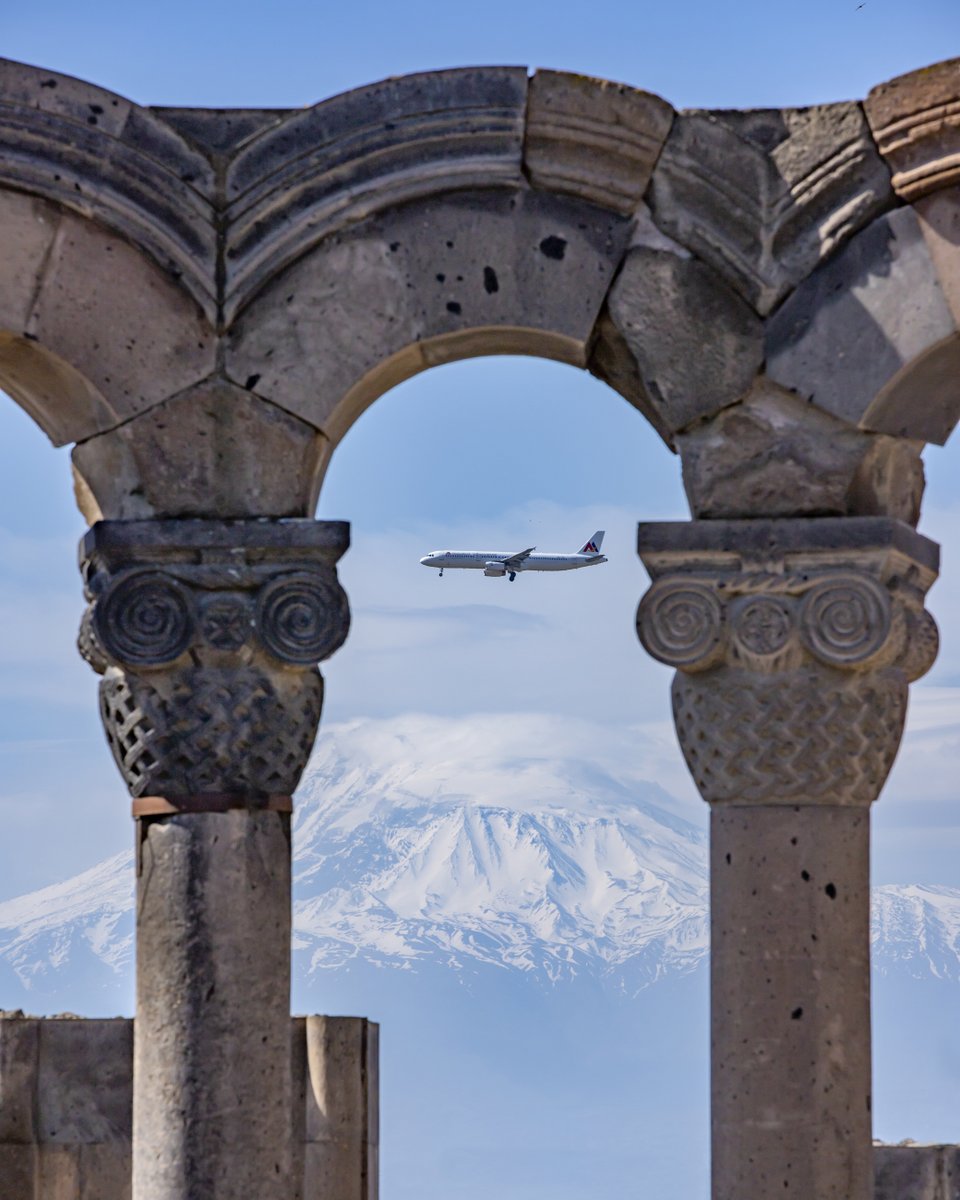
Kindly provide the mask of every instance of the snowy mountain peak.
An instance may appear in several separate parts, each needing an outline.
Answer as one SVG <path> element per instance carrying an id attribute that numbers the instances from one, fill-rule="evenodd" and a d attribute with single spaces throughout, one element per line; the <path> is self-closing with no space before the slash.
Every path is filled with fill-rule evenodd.
<path id="1" fill-rule="evenodd" d="M 631 732 L 601 730 L 573 721 L 541 717 L 409 718 L 343 725 L 324 732 L 298 795 L 294 832 L 294 969 L 303 978 L 357 962 L 400 970 L 514 971 L 543 985 L 587 977 L 630 994 L 666 975 L 694 970 L 708 953 L 706 836 L 702 830 L 670 810 L 677 802 L 626 764 L 635 761 Z M 0 904 L 0 997 L 6 1006 L 68 999 L 79 987 L 115 991 L 130 979 L 132 939 L 132 855 L 120 854 L 61 884 Z M 960 890 L 913 886 L 877 888 L 874 898 L 874 960 L 880 970 L 960 980 Z"/>

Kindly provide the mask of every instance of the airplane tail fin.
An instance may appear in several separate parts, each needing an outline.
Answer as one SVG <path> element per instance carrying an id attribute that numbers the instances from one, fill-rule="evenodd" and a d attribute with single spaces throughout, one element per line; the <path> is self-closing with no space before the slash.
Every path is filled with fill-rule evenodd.
<path id="1" fill-rule="evenodd" d="M 580 554 L 599 554 L 602 546 L 605 531 L 597 531 L 578 552 Z"/>

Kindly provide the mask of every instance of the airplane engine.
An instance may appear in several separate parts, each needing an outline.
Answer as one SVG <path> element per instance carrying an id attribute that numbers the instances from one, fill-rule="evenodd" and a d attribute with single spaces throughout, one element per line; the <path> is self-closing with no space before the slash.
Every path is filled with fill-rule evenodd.
<path id="1" fill-rule="evenodd" d="M 503 563 L 498 561 L 487 561 L 484 566 L 484 575 L 490 577 L 503 577 L 506 573 L 506 569 Z"/>

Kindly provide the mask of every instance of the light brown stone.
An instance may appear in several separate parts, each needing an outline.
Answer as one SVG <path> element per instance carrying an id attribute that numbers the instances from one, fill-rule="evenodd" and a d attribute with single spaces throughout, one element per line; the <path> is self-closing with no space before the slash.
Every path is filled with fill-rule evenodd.
<path id="1" fill-rule="evenodd" d="M 104 400 L 114 418 L 108 421 L 104 412 L 78 415 L 65 405 L 66 412 L 53 414 L 72 440 L 82 440 L 154 405 L 210 374 L 215 362 L 215 339 L 195 303 L 151 262 L 123 241 L 89 221 L 64 214 L 38 289 L 26 335 L 78 371 Z"/>
<path id="2" fill-rule="evenodd" d="M 893 169 L 893 185 L 898 194 L 908 201 L 914 201 L 934 190 L 960 183 L 960 59 L 952 59 L 896 78 L 871 90 L 864 107 L 880 151 Z"/>
<path id="3" fill-rule="evenodd" d="M 711 862 L 712 1156 L 715 1199 L 793 1195 L 828 1200 L 872 1200 L 869 930 L 869 820 L 867 811 L 819 806 L 758 807 L 716 809 L 711 815 Z"/>
<path id="4" fill-rule="evenodd" d="M 0 265 L 0 329 L 12 335 L 22 334 L 26 327 L 44 266 L 59 224 L 60 213 L 54 206 L 34 197 L 13 192 L 0 191 L 0 227 L 3 231 L 4 251 Z"/>
<path id="5" fill-rule="evenodd" d="M 80 509 L 91 524 L 100 519 L 140 519 L 150 517 L 275 517 L 312 515 L 316 505 L 319 467 L 326 442 L 317 430 L 243 388 L 222 380 L 210 380 L 186 391 L 113 430 L 77 445 L 72 454 Z"/>
<path id="6" fill-rule="evenodd" d="M 635 211 L 645 192 L 674 116 L 672 107 L 657 96 L 624 85 L 565 72 L 538 70 L 529 82 L 524 144 L 524 166 L 533 186 L 571 195 L 627 215 Z"/>
<path id="7" fill-rule="evenodd" d="M 302 1037 L 302 1050 L 294 1055 L 294 1102 L 303 1119 L 302 1136 L 295 1137 L 295 1147 L 302 1155 L 303 1200 L 334 1195 L 339 1200 L 376 1200 L 379 1193 L 379 1026 L 360 1018 L 316 1016 L 294 1023 L 294 1037 Z"/>
<path id="8" fill-rule="evenodd" d="M 916 526 L 925 479 L 919 444 L 854 429 L 762 378 L 741 402 L 721 411 L 716 418 L 675 437 L 682 462 L 684 484 L 693 515 L 698 518 L 863 515 L 888 515 Z"/>
<path id="9" fill-rule="evenodd" d="M 194 813 L 150 821 L 142 831 L 137 870 L 137 1013 L 134 1046 L 133 1191 L 138 1200 L 183 1200 L 184 1195 L 216 1195 L 219 1200 L 289 1200 L 292 1190 L 292 1136 L 289 995 L 290 951 L 290 865 L 289 816 L 239 810 L 227 813 Z"/>
<path id="10" fill-rule="evenodd" d="M 57 447 L 87 435 L 93 430 L 112 427 L 119 418 L 102 394 L 79 372 L 61 358 L 27 338 L 0 333 L 0 387 L 25 410 Z"/>
<path id="11" fill-rule="evenodd" d="M 609 296 L 592 350 L 590 371 L 611 385 L 643 412 L 669 445 L 678 431 L 734 402 L 748 390 L 762 361 L 762 324 L 754 313 L 709 266 L 690 256 L 642 245 L 631 248 Z"/>
<path id="12" fill-rule="evenodd" d="M 960 326 L 960 186 L 940 189 L 917 200 L 913 206 L 923 236 L 931 257 L 941 289 L 956 323 Z"/>
<path id="13" fill-rule="evenodd" d="M 91 218 L 136 245 L 162 269 L 179 279 L 212 321 L 216 315 L 216 225 L 213 209 L 217 179 L 211 162 L 149 110 L 84 81 L 8 60 L 0 60 L 0 186 L 44 197 L 85 218 Z"/>

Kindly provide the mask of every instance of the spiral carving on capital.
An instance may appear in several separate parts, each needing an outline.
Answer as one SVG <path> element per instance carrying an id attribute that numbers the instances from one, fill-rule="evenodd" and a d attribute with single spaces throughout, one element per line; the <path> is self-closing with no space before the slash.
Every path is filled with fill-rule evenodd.
<path id="1" fill-rule="evenodd" d="M 256 626 L 261 640 L 270 653 L 278 659 L 290 663 L 307 664 L 323 660 L 340 646 L 345 638 L 348 621 L 346 597 L 342 589 L 316 573 L 298 572 L 280 576 L 260 589 L 256 607 Z"/>
<path id="2" fill-rule="evenodd" d="M 160 666 L 178 659 L 187 649 L 194 636 L 195 622 L 193 597 L 180 583 L 159 571 L 144 569 L 125 573 L 110 585 L 91 610 L 93 625 L 99 643 L 111 658 L 126 665 L 143 667 Z"/>
<path id="3" fill-rule="evenodd" d="M 923 605 L 924 594 L 934 575 L 924 564 L 912 569 L 905 555 L 883 557 L 853 548 L 818 567 L 813 552 L 792 559 L 756 554 L 753 569 L 733 569 L 720 562 L 716 570 L 663 571 L 656 579 L 638 608 L 638 633 L 651 655 L 677 668 L 672 690 L 675 725 L 685 760 L 704 799 L 716 804 L 869 804 L 877 797 L 893 763 L 903 731 L 909 683 L 931 667 L 937 651 L 937 626 Z M 709 563 L 709 554 L 702 551 L 693 564 Z"/>
<path id="4" fill-rule="evenodd" d="M 890 594 L 877 582 L 866 576 L 851 576 L 828 579 L 815 585 L 804 595 L 801 606 L 800 623 L 805 645 L 814 656 L 827 665 L 845 667 L 866 663 L 882 650 L 890 635 L 892 620 Z"/>
<path id="5" fill-rule="evenodd" d="M 105 666 L 108 662 L 123 669 L 149 670 L 167 668 L 189 652 L 237 652 L 246 646 L 251 652 L 264 654 L 284 665 L 306 667 L 324 660 L 343 644 L 349 628 L 349 611 L 345 593 L 331 573 L 312 569 L 288 572 L 245 591 L 236 590 L 234 577 L 225 573 L 222 588 L 190 585 L 189 573 L 135 568 L 107 581 L 90 606 L 88 624 Z M 81 652 L 97 670 L 97 663 L 84 651 L 81 637 Z"/>
<path id="6" fill-rule="evenodd" d="M 640 602 L 637 619 L 639 636 L 644 646 L 653 657 L 664 663 L 689 670 L 702 670 L 713 664 L 722 652 L 723 634 L 723 610 L 715 590 L 697 583 L 671 582 L 663 585 L 655 584 Z"/>
<path id="7" fill-rule="evenodd" d="M 349 606 L 334 567 L 348 540 L 345 525 L 307 521 L 184 521 L 106 522 L 92 529 L 82 545 L 81 564 L 89 606 L 80 625 L 79 650 L 100 675 L 100 715 L 116 762 L 134 798 L 217 796 L 219 803 L 252 803 L 251 797 L 290 796 L 313 746 L 322 707 L 323 683 L 317 665 L 343 644 L 349 628 Z"/>
<path id="8" fill-rule="evenodd" d="M 909 594 L 898 595 L 864 572 L 828 572 L 821 575 L 757 574 L 698 576 L 679 574 L 657 580 L 640 602 L 636 623 L 641 643 L 654 658 L 691 674 L 726 663 L 764 672 L 787 669 L 811 660 L 839 670 L 858 670 L 897 663 L 912 681 L 931 666 L 937 649 L 936 626 L 929 614 Z"/>

